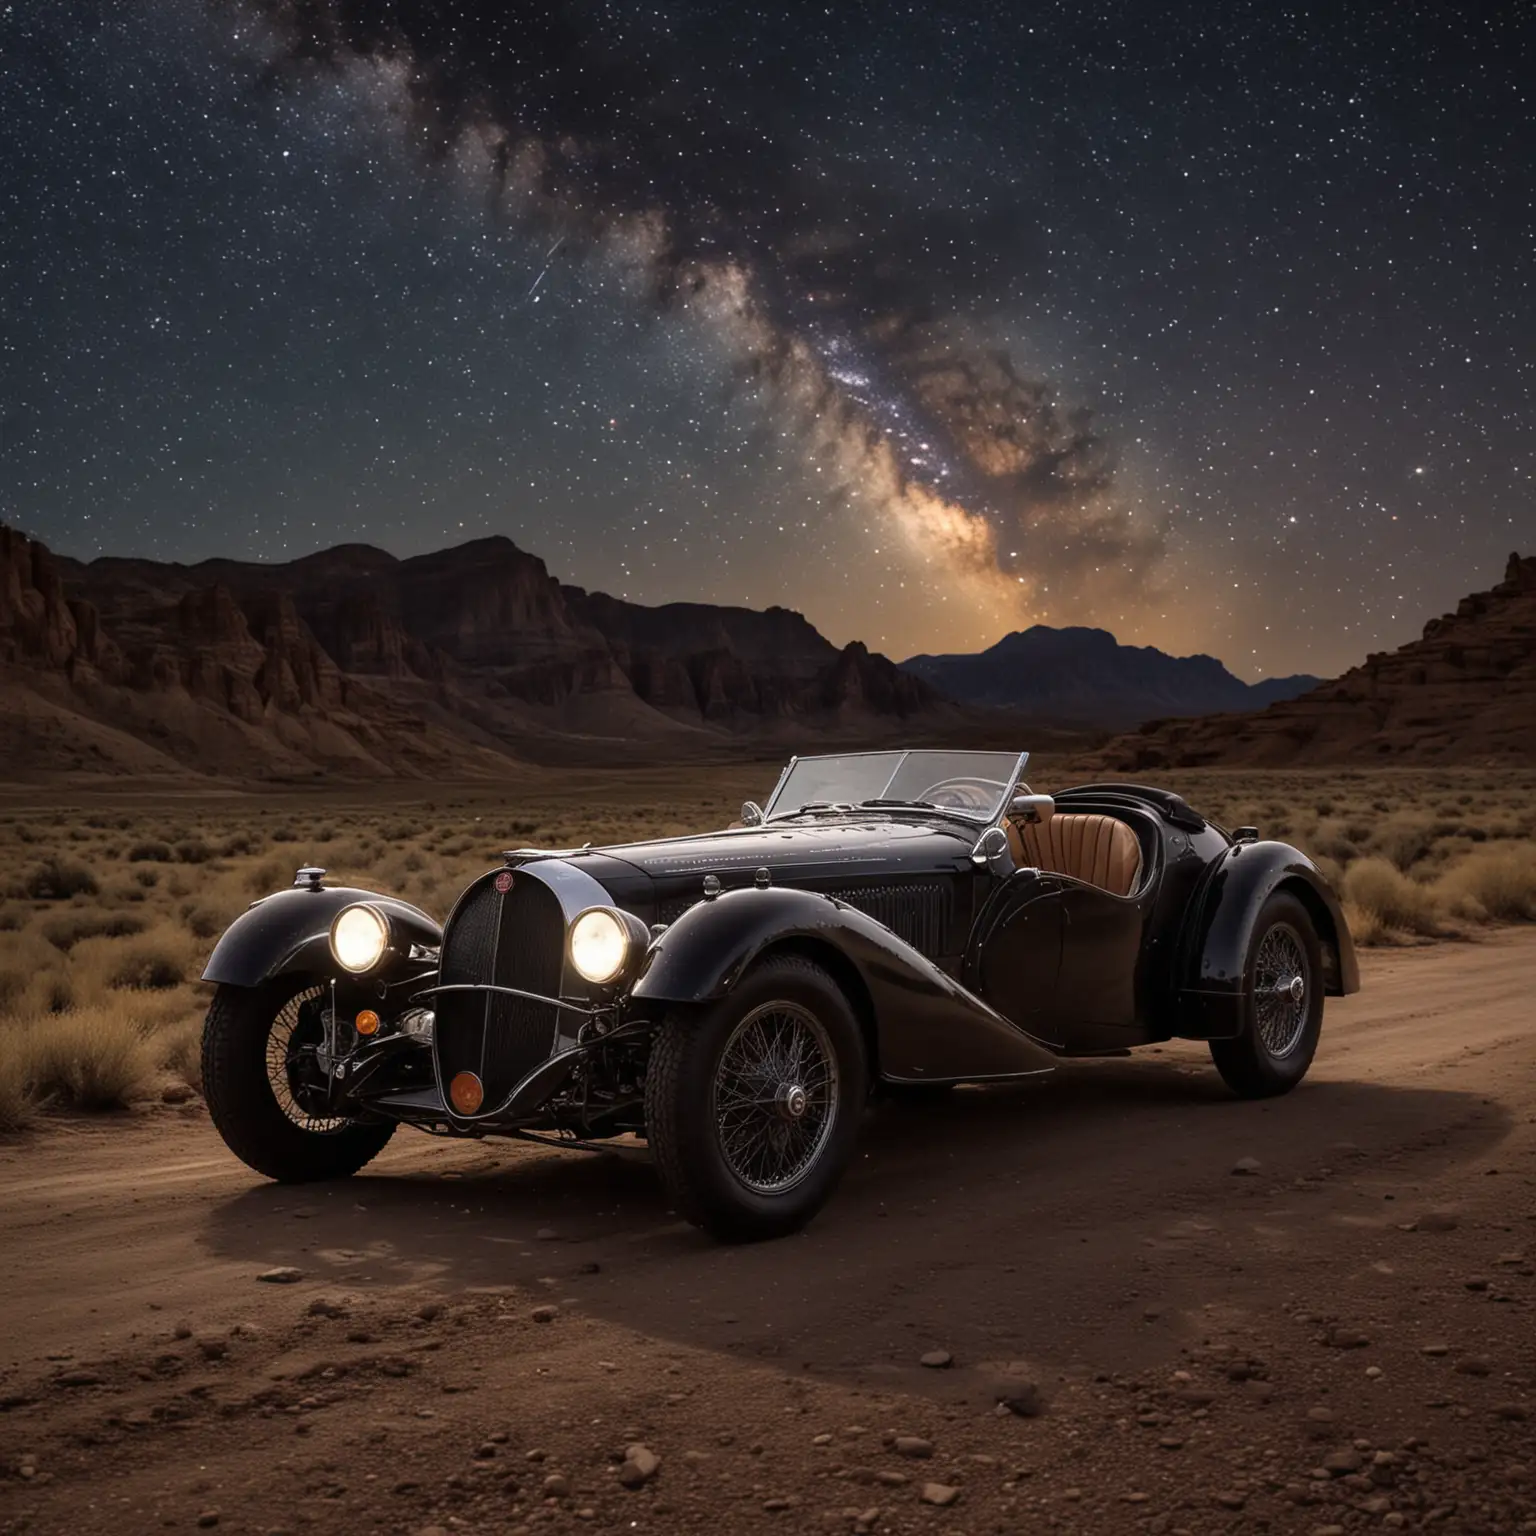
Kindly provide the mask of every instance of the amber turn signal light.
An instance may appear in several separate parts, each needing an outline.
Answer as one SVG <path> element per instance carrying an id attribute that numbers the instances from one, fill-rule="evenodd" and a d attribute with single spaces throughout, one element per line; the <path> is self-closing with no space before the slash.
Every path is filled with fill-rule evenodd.
<path id="1" fill-rule="evenodd" d="M 454 1109 L 462 1115 L 472 1115 L 482 1106 L 484 1095 L 483 1084 L 476 1074 L 466 1071 L 457 1074 L 450 1083 L 449 1097 Z"/>
<path id="2" fill-rule="evenodd" d="M 375 1011 L 364 1009 L 357 1015 L 354 1024 L 357 1033 L 363 1036 L 371 1036 L 377 1033 L 380 1027 L 380 1017 Z"/>

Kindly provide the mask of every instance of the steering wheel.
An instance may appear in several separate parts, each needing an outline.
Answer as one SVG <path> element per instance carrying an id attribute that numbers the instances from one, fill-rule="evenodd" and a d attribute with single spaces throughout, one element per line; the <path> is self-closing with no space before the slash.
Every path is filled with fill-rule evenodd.
<path id="1" fill-rule="evenodd" d="M 923 790 L 918 798 L 943 807 L 974 811 L 985 815 L 992 812 L 1004 787 L 1002 782 L 976 777 L 960 776 L 939 781 Z"/>

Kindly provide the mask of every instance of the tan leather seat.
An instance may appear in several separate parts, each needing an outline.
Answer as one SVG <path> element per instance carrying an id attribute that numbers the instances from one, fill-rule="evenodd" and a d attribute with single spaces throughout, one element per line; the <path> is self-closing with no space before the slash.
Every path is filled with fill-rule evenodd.
<path id="1" fill-rule="evenodd" d="M 1119 896 L 1128 896 L 1135 889 L 1141 868 L 1141 852 L 1137 836 L 1127 824 L 1104 814 L 1056 814 L 1041 823 L 1007 824 L 1016 862 L 1023 866 L 1049 870 L 1095 885 Z"/>

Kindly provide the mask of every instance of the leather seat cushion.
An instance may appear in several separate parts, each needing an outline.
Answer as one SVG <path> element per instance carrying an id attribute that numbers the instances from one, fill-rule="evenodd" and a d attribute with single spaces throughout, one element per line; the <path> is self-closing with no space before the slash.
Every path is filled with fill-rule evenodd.
<path id="1" fill-rule="evenodd" d="M 1114 817 L 1097 814 L 1057 814 L 1040 823 L 1027 823 L 1015 829 L 1023 852 L 1020 863 L 1072 877 L 1125 897 L 1135 889 L 1141 868 L 1141 849 L 1132 827 Z"/>

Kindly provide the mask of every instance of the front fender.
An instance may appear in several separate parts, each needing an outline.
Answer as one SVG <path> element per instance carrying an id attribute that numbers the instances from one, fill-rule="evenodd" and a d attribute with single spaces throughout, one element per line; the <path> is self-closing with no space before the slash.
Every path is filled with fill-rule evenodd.
<path id="1" fill-rule="evenodd" d="M 328 944 L 331 924 L 342 908 L 365 900 L 387 914 L 396 946 L 366 979 L 389 979 L 406 962 L 412 943 L 435 948 L 441 944 L 441 928 L 428 914 L 398 899 L 355 888 L 327 887 L 318 889 L 296 888 L 276 893 L 257 902 L 231 924 L 215 946 L 202 975 L 202 980 L 251 988 L 289 974 L 328 975 L 339 973 Z"/>
<path id="2" fill-rule="evenodd" d="M 1180 940 L 1178 1035 L 1198 1039 L 1231 1038 L 1241 1031 L 1246 959 L 1261 910 L 1270 896 L 1283 889 L 1292 892 L 1308 909 L 1323 950 L 1325 994 L 1339 996 L 1359 991 L 1358 963 L 1348 926 L 1332 886 L 1307 856 L 1288 844 L 1267 841 L 1235 844 L 1210 865 L 1189 907 Z"/>
<path id="3" fill-rule="evenodd" d="M 1008 1021 L 917 950 L 868 915 L 835 898 L 791 887 L 732 891 L 689 908 L 652 946 L 630 996 L 648 1004 L 707 1004 L 725 997 L 755 962 L 773 952 L 795 952 L 824 965 L 844 989 L 865 1027 L 875 1072 L 883 1080 L 899 1082 L 960 1082 L 1022 1076 L 1053 1070 L 1056 1059 L 1046 1047 Z"/>

